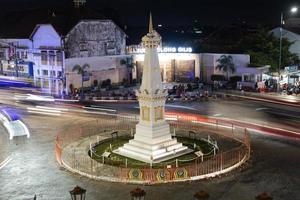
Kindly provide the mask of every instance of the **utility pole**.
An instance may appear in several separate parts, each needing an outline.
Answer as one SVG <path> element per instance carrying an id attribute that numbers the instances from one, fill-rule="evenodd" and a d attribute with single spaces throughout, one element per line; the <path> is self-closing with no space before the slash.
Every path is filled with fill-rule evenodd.
<path id="1" fill-rule="evenodd" d="M 278 70 L 278 86 L 279 86 L 278 89 L 280 89 L 280 83 L 279 85 L 280 78 L 280 73 L 282 61 L 282 35 L 283 29 L 282 31 L 283 27 L 283 12 L 281 12 L 280 28 L 280 42 L 279 46 L 280 44 L 279 51 L 279 55 Z"/>
<path id="2" fill-rule="evenodd" d="M 278 70 L 278 80 L 277 87 L 278 85 L 277 89 L 279 93 L 280 87 L 280 83 L 279 83 L 281 78 L 280 73 L 282 62 L 282 45 L 283 29 L 284 19 L 283 12 L 281 12 L 280 19 L 280 40 L 279 53 Z M 298 10 L 298 8 L 296 7 L 292 7 L 290 10 L 291 13 L 296 13 Z"/>
<path id="3" fill-rule="evenodd" d="M 12 46 L 14 50 L 13 49 L 14 53 L 13 58 L 14 58 L 15 66 L 16 73 L 16 77 L 19 77 L 18 60 L 17 51 L 17 47 L 14 45 L 12 45 Z"/>

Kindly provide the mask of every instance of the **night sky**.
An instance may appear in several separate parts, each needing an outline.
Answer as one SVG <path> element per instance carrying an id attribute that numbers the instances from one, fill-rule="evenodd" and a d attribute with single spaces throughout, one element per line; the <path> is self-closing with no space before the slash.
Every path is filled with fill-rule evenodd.
<path id="1" fill-rule="evenodd" d="M 279 23 L 280 13 L 281 10 L 288 10 L 289 7 L 293 5 L 297 5 L 297 1 L 287 0 L 162 0 L 158 1 L 154 0 L 87 0 L 87 4 L 91 7 L 96 8 L 112 8 L 118 13 L 121 23 L 128 26 L 144 26 L 150 9 L 152 12 L 155 23 L 165 26 L 173 26 L 188 25 L 193 23 L 193 21 L 197 20 L 204 25 L 213 25 L 228 24 L 242 22 L 246 22 L 250 24 L 262 24 L 275 25 Z M 70 4 L 73 0 L 0 0 L 2 11 L 6 12 L 19 9 L 38 8 L 52 8 L 63 7 Z"/>

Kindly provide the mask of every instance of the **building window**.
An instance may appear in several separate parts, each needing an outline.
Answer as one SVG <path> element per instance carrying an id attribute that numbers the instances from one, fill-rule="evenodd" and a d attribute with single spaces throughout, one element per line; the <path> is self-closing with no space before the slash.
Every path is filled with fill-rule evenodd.
<path id="1" fill-rule="evenodd" d="M 245 74 L 243 75 L 244 79 L 243 81 L 246 82 L 254 82 L 255 80 L 255 75 L 253 74 Z"/>
<path id="2" fill-rule="evenodd" d="M 0 52 L 0 59 L 5 59 L 5 52 L 1 51 Z"/>
<path id="3" fill-rule="evenodd" d="M 57 51 L 56 56 L 56 62 L 58 66 L 62 66 L 63 58 L 63 53 L 61 51 Z"/>
<path id="4" fill-rule="evenodd" d="M 17 59 L 20 59 L 21 58 L 20 53 L 21 52 L 17 52 Z"/>
<path id="5" fill-rule="evenodd" d="M 48 70 L 43 70 L 43 74 L 44 76 L 48 76 Z"/>
<path id="6" fill-rule="evenodd" d="M 53 66 L 55 63 L 55 55 L 54 51 L 49 51 L 49 65 Z"/>
<path id="7" fill-rule="evenodd" d="M 56 73 L 54 70 L 51 70 L 50 72 L 50 76 L 53 77 L 55 77 Z"/>
<path id="8" fill-rule="evenodd" d="M 41 51 L 41 62 L 43 65 L 47 65 L 48 63 L 48 58 L 47 51 Z"/>
<path id="9" fill-rule="evenodd" d="M 80 51 L 87 51 L 87 43 L 85 42 L 81 42 L 80 41 L 79 46 Z"/>
<path id="10" fill-rule="evenodd" d="M 37 75 L 40 75 L 40 70 L 38 69 L 37 71 Z"/>
<path id="11" fill-rule="evenodd" d="M 26 59 L 27 57 L 26 52 L 25 51 L 21 51 L 21 59 Z"/>
<path id="12" fill-rule="evenodd" d="M 58 71 L 58 77 L 62 77 L 62 72 L 60 71 Z"/>

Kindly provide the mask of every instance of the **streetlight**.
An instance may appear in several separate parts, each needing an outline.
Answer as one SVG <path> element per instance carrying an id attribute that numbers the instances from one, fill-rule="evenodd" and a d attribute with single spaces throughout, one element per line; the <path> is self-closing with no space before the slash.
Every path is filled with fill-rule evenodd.
<path id="1" fill-rule="evenodd" d="M 298 7 L 292 7 L 290 11 L 293 13 L 296 13 L 298 11 Z"/>
<path id="2" fill-rule="evenodd" d="M 134 200 L 144 200 L 146 195 L 146 192 L 142 189 L 137 187 L 137 188 L 133 190 L 130 192 L 131 196 L 131 199 Z"/>
<path id="3" fill-rule="evenodd" d="M 74 200 L 85 200 L 85 198 L 86 190 L 78 186 L 77 185 L 74 189 L 69 192 L 71 196 L 71 199 Z"/>
<path id="4" fill-rule="evenodd" d="M 282 32 L 284 21 L 284 19 L 283 12 L 281 12 L 280 30 L 280 44 L 279 55 L 278 76 L 278 93 L 280 88 L 280 82 L 279 84 L 280 78 L 280 70 L 282 62 Z M 292 13 L 296 13 L 298 11 L 298 7 L 295 6 L 291 8 L 290 11 Z"/>

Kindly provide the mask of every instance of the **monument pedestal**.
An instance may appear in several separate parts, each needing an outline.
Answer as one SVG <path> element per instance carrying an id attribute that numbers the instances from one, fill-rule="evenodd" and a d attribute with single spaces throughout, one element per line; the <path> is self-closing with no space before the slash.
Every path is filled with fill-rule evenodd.
<path id="1" fill-rule="evenodd" d="M 143 125 L 139 123 L 136 127 L 136 133 L 133 139 L 123 146 L 114 151 L 114 153 L 134 159 L 149 163 L 157 163 L 177 157 L 186 154 L 193 152 L 193 150 L 189 149 L 185 146 L 178 142 L 176 138 L 172 138 L 170 132 L 169 124 L 165 122 L 160 125 L 161 126 L 156 126 L 152 127 Z"/>

